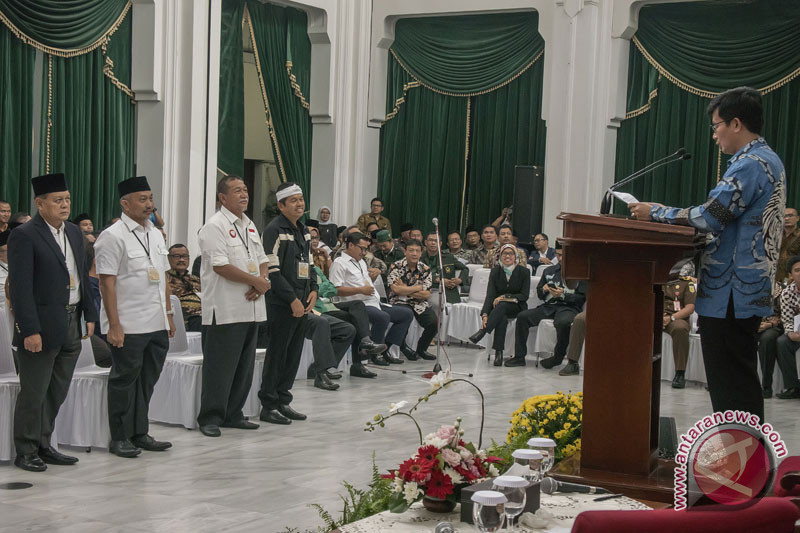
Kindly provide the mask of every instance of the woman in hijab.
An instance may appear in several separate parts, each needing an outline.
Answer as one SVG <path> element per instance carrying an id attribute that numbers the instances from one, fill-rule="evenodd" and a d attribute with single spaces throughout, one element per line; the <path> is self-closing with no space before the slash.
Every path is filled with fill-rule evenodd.
<path id="1" fill-rule="evenodd" d="M 501 366 L 503 362 L 503 353 L 508 321 L 516 317 L 519 313 L 527 308 L 527 301 L 530 291 L 530 272 L 526 266 L 522 266 L 517 263 L 517 248 L 511 244 L 505 244 L 500 249 L 500 262 L 491 271 L 488 282 L 486 298 L 481 313 L 482 327 L 468 339 L 476 345 L 486 334 L 495 333 L 492 347 L 495 351 L 494 366 Z"/>
<path id="2" fill-rule="evenodd" d="M 336 247 L 337 242 L 337 226 L 332 218 L 332 211 L 329 206 L 322 206 L 318 212 L 317 220 L 319 221 L 320 240 L 330 248 Z"/>

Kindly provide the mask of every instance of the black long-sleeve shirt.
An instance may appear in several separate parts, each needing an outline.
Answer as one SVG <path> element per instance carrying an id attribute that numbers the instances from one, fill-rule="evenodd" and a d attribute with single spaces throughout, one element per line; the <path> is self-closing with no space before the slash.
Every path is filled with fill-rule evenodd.
<path id="1" fill-rule="evenodd" d="M 266 294 L 266 300 L 268 304 L 289 307 L 296 297 L 306 306 L 310 292 L 318 290 L 316 273 L 310 260 L 310 234 L 306 227 L 298 221 L 296 225 L 292 224 L 285 216 L 281 214 L 270 222 L 265 229 L 263 234 L 264 250 L 269 261 L 269 276 L 271 288 Z M 307 265 L 308 278 L 304 279 L 299 277 L 299 266 L 304 261 Z"/>

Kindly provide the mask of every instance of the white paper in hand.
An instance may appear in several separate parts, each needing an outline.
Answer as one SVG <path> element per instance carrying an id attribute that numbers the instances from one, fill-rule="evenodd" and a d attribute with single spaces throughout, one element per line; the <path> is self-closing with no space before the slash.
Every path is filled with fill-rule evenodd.
<path id="1" fill-rule="evenodd" d="M 800 314 L 794 316 L 794 332 L 800 332 Z"/>
<path id="2" fill-rule="evenodd" d="M 612 191 L 613 196 L 625 203 L 626 205 L 632 203 L 637 203 L 638 201 L 634 196 L 628 193 L 616 191 Z"/>

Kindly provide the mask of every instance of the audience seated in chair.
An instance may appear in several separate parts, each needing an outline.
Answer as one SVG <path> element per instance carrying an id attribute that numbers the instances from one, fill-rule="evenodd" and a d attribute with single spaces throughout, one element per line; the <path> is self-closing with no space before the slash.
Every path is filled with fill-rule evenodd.
<path id="1" fill-rule="evenodd" d="M 465 229 L 464 236 L 464 248 L 469 251 L 474 252 L 483 249 L 483 244 L 481 241 L 481 233 L 473 226 L 469 226 Z"/>
<path id="2" fill-rule="evenodd" d="M 568 345 L 566 356 L 567 360 L 567 364 L 558 372 L 559 376 L 569 376 L 579 374 L 580 369 L 579 362 L 585 338 L 586 326 L 586 312 L 582 311 L 574 317 L 572 325 L 570 329 Z"/>
<path id="3" fill-rule="evenodd" d="M 781 316 L 784 332 L 777 340 L 777 354 L 778 364 L 784 379 L 785 390 L 777 394 L 777 398 L 784 399 L 793 399 L 800 398 L 800 383 L 798 379 L 796 356 L 796 352 L 800 346 L 800 332 L 795 328 L 794 321 L 796 315 L 800 314 L 800 256 L 794 256 L 788 260 L 787 267 L 791 281 L 782 291 L 780 297 L 780 304 Z"/>
<path id="4" fill-rule="evenodd" d="M 327 206 L 322 206 L 318 211 L 317 219 L 319 222 L 319 227 L 321 242 L 328 246 L 330 250 L 338 244 L 338 228 L 332 217 L 332 210 Z"/>
<path id="5" fill-rule="evenodd" d="M 174 244 L 169 249 L 168 258 L 171 268 L 167 272 L 167 280 L 172 294 L 180 300 L 186 331 L 195 332 L 201 332 L 202 310 L 200 294 L 201 290 L 200 278 L 188 272 L 190 255 L 187 247 L 182 244 Z"/>
<path id="6" fill-rule="evenodd" d="M 517 248 L 509 243 L 500 248 L 500 264 L 494 267 L 490 274 L 485 301 L 481 312 L 482 328 L 472 335 L 469 340 L 476 344 L 488 333 L 495 332 L 492 347 L 495 351 L 494 366 L 501 366 L 503 362 L 503 352 L 505 348 L 505 339 L 507 327 L 509 320 L 515 318 L 527 308 L 527 301 L 530 291 L 530 273 L 526 266 L 520 266 L 517 262 Z"/>
<path id="7" fill-rule="evenodd" d="M 566 284 L 562 277 L 561 262 L 561 250 L 557 248 L 556 252 L 559 263 L 547 268 L 542 275 L 537 288 L 537 295 L 544 303 L 535 308 L 524 311 L 517 316 L 516 331 L 515 357 L 506 362 L 506 366 L 525 366 L 525 356 L 527 352 L 527 341 L 530 328 L 538 326 L 542 319 L 553 319 L 557 337 L 554 355 L 541 361 L 541 366 L 548 369 L 560 364 L 565 356 L 569 340 L 570 330 L 574 318 L 582 309 L 586 299 L 586 281 L 580 281 L 572 288 Z"/>
<path id="8" fill-rule="evenodd" d="M 440 286 L 440 277 L 443 273 L 446 302 L 451 304 L 460 302 L 459 287 L 464 283 L 469 271 L 467 267 L 460 261 L 453 256 L 446 248 L 442 250 L 442 260 L 443 268 L 439 267 L 439 258 L 436 233 L 431 232 L 427 236 L 425 242 L 425 248 L 420 261 L 431 268 L 433 283 L 433 288 L 438 290 Z"/>
<path id="9" fill-rule="evenodd" d="M 538 267 L 542 265 L 552 265 L 557 261 L 555 249 L 549 246 L 549 239 L 547 235 L 543 233 L 536 234 L 533 240 L 534 250 L 528 258 L 528 263 L 535 273 Z"/>
<path id="10" fill-rule="evenodd" d="M 789 276 L 789 267 L 786 265 L 789 259 L 800 254 L 800 228 L 798 228 L 798 223 L 800 219 L 798 212 L 795 208 L 787 207 L 785 209 L 783 227 L 783 236 L 781 243 L 776 275 L 776 281 L 779 283 L 785 282 Z"/>
<path id="11" fill-rule="evenodd" d="M 495 261 L 499 251 L 499 244 L 497 241 L 497 229 L 491 225 L 484 225 L 481 231 L 482 248 L 475 250 L 475 258 L 476 264 L 481 264 L 488 269 L 490 261 Z M 489 260 L 490 257 L 496 258 L 492 260 Z"/>
<path id="12" fill-rule="evenodd" d="M 780 315 L 780 295 L 773 300 L 774 314 L 768 317 L 764 317 L 759 325 L 758 340 L 758 353 L 762 376 L 762 394 L 765 399 L 773 397 L 772 384 L 775 366 L 777 359 L 777 340 L 784 333 Z"/>
<path id="13" fill-rule="evenodd" d="M 357 225 L 360 232 L 364 233 L 368 232 L 368 226 L 370 222 L 376 223 L 380 229 L 387 229 L 391 235 L 392 231 L 390 220 L 381 214 L 384 209 L 383 201 L 378 197 L 376 197 L 371 200 L 370 212 L 360 215 L 357 221 Z"/>
<path id="14" fill-rule="evenodd" d="M 452 231 L 447 236 L 447 249 L 453 256 L 464 264 L 474 263 L 475 254 L 473 250 L 466 249 L 462 245 L 461 235 L 456 231 Z"/>
<path id="15" fill-rule="evenodd" d="M 333 262 L 330 256 L 331 250 L 326 244 L 322 243 L 319 230 L 315 227 L 309 227 L 310 237 L 310 249 L 314 265 L 318 267 L 327 275 L 329 271 L 330 266 Z"/>
<path id="16" fill-rule="evenodd" d="M 673 345 L 673 354 L 676 372 L 671 387 L 681 389 L 685 387 L 685 373 L 689 352 L 689 334 L 691 330 L 690 319 L 695 307 L 696 289 L 691 277 L 694 273 L 694 264 L 690 261 L 683 265 L 677 278 L 662 286 L 663 296 L 663 316 L 662 321 L 663 331 L 672 337 Z"/>
<path id="17" fill-rule="evenodd" d="M 498 229 L 498 239 L 496 247 L 496 252 L 492 254 L 487 253 L 483 265 L 487 268 L 491 268 L 498 264 L 499 260 L 499 248 L 506 244 L 513 244 L 514 236 L 512 226 L 505 224 Z M 524 266 L 527 264 L 527 253 L 521 248 L 515 247 L 517 256 L 517 264 Z"/>

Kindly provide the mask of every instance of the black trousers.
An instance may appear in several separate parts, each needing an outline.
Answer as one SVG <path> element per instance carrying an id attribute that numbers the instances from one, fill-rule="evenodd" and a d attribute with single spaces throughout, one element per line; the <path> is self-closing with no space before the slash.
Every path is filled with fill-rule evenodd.
<path id="1" fill-rule="evenodd" d="M 699 316 L 698 323 L 706 375 L 713 411 L 739 410 L 757 415 L 764 421 L 764 404 L 757 369 L 757 333 L 761 318 L 756 316 L 742 319 L 735 318 L 732 297 L 729 301 L 725 319 Z"/>
<path id="2" fill-rule="evenodd" d="M 305 332 L 308 325 L 308 317 L 305 315 L 299 318 L 293 317 L 289 307 L 267 304 L 268 346 L 263 370 L 261 387 L 259 393 L 259 398 L 264 409 L 268 410 L 275 409 L 281 405 L 287 405 L 291 403 L 293 397 L 290 391 L 293 386 L 296 374 L 298 370 L 305 337 Z"/>
<path id="3" fill-rule="evenodd" d="M 785 389 L 800 388 L 800 382 L 798 378 L 796 352 L 800 346 L 800 342 L 791 341 L 788 336 L 784 334 L 779 337 L 776 342 L 777 350 L 777 361 L 783 377 Z"/>
<path id="4" fill-rule="evenodd" d="M 423 329 L 423 332 L 417 344 L 416 349 L 417 353 L 423 353 L 427 350 L 438 331 L 438 319 L 435 311 L 428 306 L 422 313 L 417 313 L 411 308 L 414 313 L 414 317 Z"/>
<path id="5" fill-rule="evenodd" d="M 63 344 L 35 353 L 27 351 L 22 345 L 17 349 L 20 386 L 21 388 L 16 403 L 14 419 L 14 439 L 17 455 L 36 454 L 40 448 L 49 448 L 56 417 L 61 406 L 67 395 L 76 363 L 81 350 L 80 315 L 75 312 L 69 314 L 68 332 Z"/>
<path id="6" fill-rule="evenodd" d="M 189 316 L 186 321 L 185 326 L 186 331 L 193 332 L 202 332 L 202 317 L 199 315 L 195 315 L 193 316 Z"/>
<path id="7" fill-rule="evenodd" d="M 523 309 L 518 303 L 506 302 L 500 302 L 490 311 L 487 322 L 486 332 L 489 334 L 494 331 L 493 350 L 505 350 L 505 338 L 509 320 L 515 318 Z"/>
<path id="8" fill-rule="evenodd" d="M 758 353 L 762 376 L 761 384 L 764 389 L 772 389 L 773 378 L 774 370 L 777 358 L 777 340 L 783 333 L 783 328 L 780 326 L 776 327 L 771 327 L 758 334 Z"/>
<path id="9" fill-rule="evenodd" d="M 199 425 L 217 425 L 241 421 L 245 418 L 242 410 L 252 387 L 258 326 L 257 322 L 242 322 L 238 323 L 204 325 L 201 333 L 203 356 L 201 406 L 197 420 Z"/>
<path id="10" fill-rule="evenodd" d="M 335 304 L 338 310 L 325 313 L 334 317 L 349 323 L 355 327 L 356 333 L 352 343 L 352 356 L 354 364 L 358 364 L 362 361 L 362 357 L 359 353 L 359 346 L 364 337 L 369 338 L 371 333 L 369 317 L 365 305 L 362 301 L 354 300 L 355 301 L 341 302 Z"/>
<path id="11" fill-rule="evenodd" d="M 515 330 L 515 358 L 523 358 L 527 353 L 527 341 L 530 328 L 538 326 L 542 319 L 553 319 L 557 337 L 556 345 L 554 349 L 554 357 L 557 364 L 563 361 L 569 342 L 570 331 L 573 320 L 579 311 L 563 305 L 549 304 L 542 304 L 533 309 L 525 310 L 518 315 Z"/>
<path id="12" fill-rule="evenodd" d="M 125 334 L 123 348 L 111 347 L 112 365 L 108 380 L 108 410 L 110 431 L 112 440 L 123 440 L 148 434 L 149 428 L 148 414 L 150 401 L 154 387 L 160 376 L 169 346 L 168 332 L 165 330 L 142 334 Z"/>
<path id="13" fill-rule="evenodd" d="M 313 361 L 308 370 L 307 374 L 308 378 L 314 378 L 316 374 L 331 368 L 337 368 L 356 335 L 356 328 L 347 322 L 325 313 L 321 315 L 308 314 L 308 327 L 305 336 L 313 342 Z"/>

